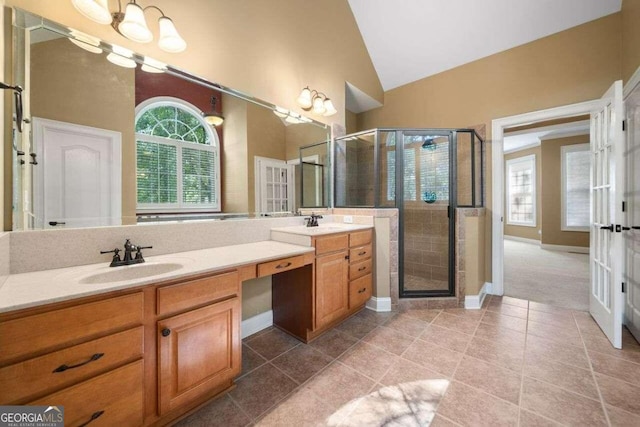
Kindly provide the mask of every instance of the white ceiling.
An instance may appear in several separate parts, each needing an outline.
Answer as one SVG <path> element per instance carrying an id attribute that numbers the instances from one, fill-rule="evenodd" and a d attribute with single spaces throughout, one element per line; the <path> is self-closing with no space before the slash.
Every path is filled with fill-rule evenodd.
<path id="1" fill-rule="evenodd" d="M 541 127 L 508 133 L 503 138 L 504 143 L 503 148 L 504 152 L 508 153 L 534 147 L 540 145 L 543 140 L 548 139 L 560 138 L 572 136 L 589 134 L 590 130 L 590 120 L 584 120 Z"/>
<path id="2" fill-rule="evenodd" d="M 375 68 L 385 91 L 523 44 L 619 11 L 623 0 L 364 0 L 348 0 Z"/>

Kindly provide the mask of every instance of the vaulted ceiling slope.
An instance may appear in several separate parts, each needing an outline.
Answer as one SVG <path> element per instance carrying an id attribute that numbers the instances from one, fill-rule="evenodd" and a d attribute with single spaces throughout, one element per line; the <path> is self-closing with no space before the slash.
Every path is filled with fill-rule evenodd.
<path id="1" fill-rule="evenodd" d="M 620 11 L 622 0 L 400 0 L 348 0 L 384 90 L 389 90 L 485 57 Z"/>

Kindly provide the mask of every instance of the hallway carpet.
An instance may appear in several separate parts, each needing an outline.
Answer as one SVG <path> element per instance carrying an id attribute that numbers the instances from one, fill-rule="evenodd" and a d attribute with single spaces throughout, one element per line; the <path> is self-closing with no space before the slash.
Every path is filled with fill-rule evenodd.
<path id="1" fill-rule="evenodd" d="M 504 294 L 513 297 L 577 310 L 588 311 L 589 307 L 589 255 L 547 250 L 541 248 L 536 244 L 509 240 L 505 240 L 504 259 Z"/>

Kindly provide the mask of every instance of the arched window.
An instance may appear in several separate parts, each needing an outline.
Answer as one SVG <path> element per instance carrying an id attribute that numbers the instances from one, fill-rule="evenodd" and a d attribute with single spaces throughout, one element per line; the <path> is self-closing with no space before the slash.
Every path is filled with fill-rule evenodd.
<path id="1" fill-rule="evenodd" d="M 163 97 L 150 99 L 137 106 L 135 128 L 136 144 L 137 186 L 137 210 L 144 212 L 185 212 L 220 211 L 220 154 L 217 134 L 203 119 L 201 114 L 196 107 L 179 99 Z"/>

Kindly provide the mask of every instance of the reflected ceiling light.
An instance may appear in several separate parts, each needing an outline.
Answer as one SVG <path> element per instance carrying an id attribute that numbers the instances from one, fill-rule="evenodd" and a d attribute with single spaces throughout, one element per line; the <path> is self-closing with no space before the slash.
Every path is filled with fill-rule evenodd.
<path id="1" fill-rule="evenodd" d="M 216 111 L 216 107 L 217 99 L 213 94 L 211 100 L 211 111 L 207 112 L 208 113 L 203 113 L 204 120 L 210 125 L 215 127 L 220 125 L 224 122 L 224 118 L 221 114 Z"/>
<path id="2" fill-rule="evenodd" d="M 75 30 L 71 30 L 69 35 L 73 36 L 69 39 L 72 43 L 81 48 L 92 53 L 100 54 L 104 51 L 100 47 L 100 39 Z"/>
<path id="3" fill-rule="evenodd" d="M 311 90 L 307 85 L 301 92 L 297 99 L 298 104 L 302 107 L 303 110 L 308 111 L 312 110 L 315 114 L 322 115 L 327 117 L 336 114 L 337 112 L 331 100 L 324 94 L 315 90 Z"/>
<path id="4" fill-rule="evenodd" d="M 308 123 L 312 122 L 312 119 L 306 117 L 290 111 L 281 107 L 276 106 L 273 111 L 275 115 L 282 119 L 287 123 L 292 124 Z"/>
<path id="5" fill-rule="evenodd" d="M 153 73 L 164 73 L 167 68 L 166 64 L 149 57 L 145 57 L 144 61 L 141 67 L 141 70 L 146 72 Z"/>
<path id="6" fill-rule="evenodd" d="M 295 113 L 290 112 L 288 116 L 285 118 L 285 122 L 292 124 L 298 124 L 302 123 L 301 116 L 300 116 Z"/>
<path id="7" fill-rule="evenodd" d="M 113 44 L 113 51 L 107 55 L 107 60 L 116 65 L 127 68 L 135 68 L 137 65 L 133 57 L 133 52 L 129 50 Z"/>
<path id="8" fill-rule="evenodd" d="M 120 0 L 118 0 L 118 12 L 111 13 L 108 8 L 107 0 L 72 0 L 72 3 L 77 10 L 86 17 L 101 24 L 110 24 L 119 33 L 130 40 L 141 43 L 150 43 L 153 39 L 153 35 L 146 24 L 145 13 L 148 9 L 156 9 L 161 15 L 158 21 L 159 27 L 159 33 L 158 46 L 163 50 L 170 53 L 176 53 L 184 51 L 187 45 L 184 39 L 180 36 L 171 19 L 165 15 L 161 9 L 153 5 L 143 8 L 137 4 L 136 0 L 132 0 L 126 5 L 124 13 Z"/>
<path id="9" fill-rule="evenodd" d="M 274 111 L 273 111 L 275 115 L 281 118 L 286 118 L 289 114 L 289 110 L 285 109 L 281 107 L 275 107 Z"/>

